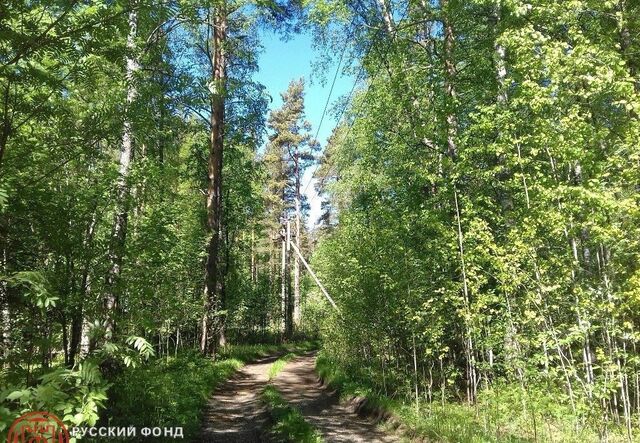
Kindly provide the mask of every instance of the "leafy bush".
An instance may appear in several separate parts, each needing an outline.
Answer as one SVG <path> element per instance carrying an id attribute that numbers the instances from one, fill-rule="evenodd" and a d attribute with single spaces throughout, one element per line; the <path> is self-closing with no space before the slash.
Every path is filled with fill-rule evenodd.
<path id="1" fill-rule="evenodd" d="M 95 361 L 86 360 L 73 369 L 59 368 L 46 373 L 38 378 L 39 383 L 34 386 L 11 384 L 0 388 L 0 431 L 3 439 L 12 422 L 22 414 L 33 411 L 48 411 L 62 419 L 66 424 L 74 426 L 93 426 L 99 418 L 99 412 L 107 398 L 106 394 L 108 385 L 104 380 Z"/>

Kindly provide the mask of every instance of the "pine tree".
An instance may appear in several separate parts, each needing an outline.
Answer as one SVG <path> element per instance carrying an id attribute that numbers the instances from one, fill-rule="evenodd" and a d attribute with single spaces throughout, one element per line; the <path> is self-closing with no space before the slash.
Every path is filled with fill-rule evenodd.
<path id="1" fill-rule="evenodd" d="M 315 142 L 309 132 L 311 128 L 309 123 L 304 118 L 304 83 L 302 79 L 290 83 L 286 92 L 282 93 L 283 106 L 271 113 L 268 120 L 268 127 L 272 132 L 269 138 L 265 159 L 272 174 L 270 187 L 273 197 L 272 217 L 277 216 L 281 222 L 280 235 L 284 237 L 283 241 L 282 272 L 281 278 L 284 331 L 288 336 L 292 335 L 294 328 L 300 327 L 301 313 L 301 303 L 300 282 L 301 266 L 298 256 L 294 257 L 293 295 L 290 294 L 288 258 L 290 248 L 285 244 L 290 237 L 300 249 L 304 222 L 303 215 L 305 198 L 301 193 L 302 177 L 306 169 L 314 159 Z"/>

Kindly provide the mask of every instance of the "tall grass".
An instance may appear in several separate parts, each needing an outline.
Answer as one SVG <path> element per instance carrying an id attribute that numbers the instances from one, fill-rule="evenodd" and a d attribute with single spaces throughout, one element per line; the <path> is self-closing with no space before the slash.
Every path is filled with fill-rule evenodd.
<path id="1" fill-rule="evenodd" d="M 420 398 L 419 406 L 416 410 L 415 399 L 390 399 L 365 380 L 353 377 L 321 354 L 316 363 L 316 369 L 323 380 L 340 391 L 341 397 L 348 398 L 357 396 L 367 398 L 369 407 L 385 409 L 394 419 L 387 426 L 402 424 L 403 432 L 409 436 L 432 442 L 470 443 L 491 442 L 536 442 L 581 443 L 605 441 L 610 442 L 628 442 L 624 427 L 609 429 L 605 433 L 591 424 L 576 417 L 570 407 L 563 403 L 557 393 L 545 387 L 528 387 L 526 391 L 519 385 L 497 384 L 481 393 L 476 404 L 472 405 L 448 401 L 427 402 L 425 398 Z"/>

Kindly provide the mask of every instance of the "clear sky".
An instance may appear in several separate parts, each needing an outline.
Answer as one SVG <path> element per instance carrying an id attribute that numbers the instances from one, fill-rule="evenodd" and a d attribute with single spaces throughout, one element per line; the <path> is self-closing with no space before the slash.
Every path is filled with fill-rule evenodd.
<path id="1" fill-rule="evenodd" d="M 316 72 L 311 64 L 320 57 L 322 53 L 320 49 L 313 49 L 312 35 L 306 34 L 293 35 L 288 41 L 282 41 L 278 35 L 264 31 L 262 37 L 264 52 L 260 55 L 259 64 L 260 69 L 255 78 L 266 87 L 273 100 L 270 105 L 270 109 L 278 108 L 282 103 L 280 93 L 286 90 L 290 81 L 301 77 L 305 78 L 305 103 L 306 119 L 311 123 L 313 136 L 317 131 L 337 67 L 337 59 L 334 63 L 323 67 L 324 73 Z M 328 109 L 318 135 L 318 139 L 323 149 L 333 128 L 336 124 L 335 116 L 330 111 L 335 100 L 349 93 L 353 85 L 351 77 L 339 75 L 332 92 Z M 303 178 L 302 186 L 307 188 L 305 193 L 311 202 L 311 208 L 307 225 L 311 228 L 315 223 L 320 213 L 320 198 L 314 198 L 315 192 L 313 184 L 306 187 L 316 166 L 312 166 L 306 172 Z M 324 86 L 320 80 L 323 75 L 326 79 Z"/>

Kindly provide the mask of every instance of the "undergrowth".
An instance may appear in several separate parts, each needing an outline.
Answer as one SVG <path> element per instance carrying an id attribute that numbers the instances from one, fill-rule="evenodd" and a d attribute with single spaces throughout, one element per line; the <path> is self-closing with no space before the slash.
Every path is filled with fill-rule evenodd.
<path id="1" fill-rule="evenodd" d="M 186 440 L 193 439 L 199 430 L 201 413 L 209 396 L 214 388 L 229 377 L 244 364 L 242 360 L 235 358 L 229 358 L 213 361 L 195 354 L 183 355 L 176 358 L 160 359 L 154 363 L 126 371 L 117 378 L 110 393 L 109 409 L 106 413 L 110 426 L 136 426 L 139 432 L 142 427 L 183 427 Z"/>
<path id="2" fill-rule="evenodd" d="M 486 442 L 539 442 L 578 443 L 603 441 L 614 442 L 628 442 L 624 429 L 608 429 L 606 437 L 594 427 L 580 422 L 572 413 L 571 408 L 560 403 L 554 392 L 531 388 L 525 393 L 519 386 L 507 385 L 494 387 L 481 393 L 475 406 L 435 399 L 430 403 L 421 397 L 416 408 L 415 398 L 405 400 L 393 399 L 381 394 L 379 390 L 362 379 L 354 378 L 325 356 L 321 355 L 316 360 L 316 369 L 322 379 L 332 387 L 339 390 L 343 400 L 355 397 L 367 398 L 367 408 L 381 409 L 389 413 L 394 419 L 387 426 L 401 425 L 403 433 L 410 437 L 437 442 L 473 443 Z"/>

